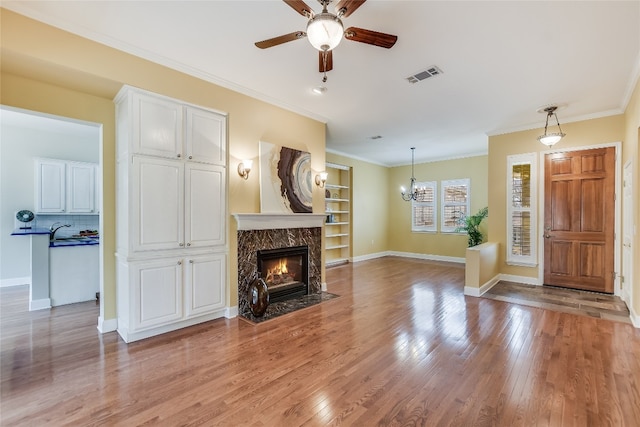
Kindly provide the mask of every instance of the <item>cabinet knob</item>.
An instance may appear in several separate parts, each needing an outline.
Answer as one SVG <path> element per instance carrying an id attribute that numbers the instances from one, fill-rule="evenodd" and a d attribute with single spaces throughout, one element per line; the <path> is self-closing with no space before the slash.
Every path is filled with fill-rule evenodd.
<path id="1" fill-rule="evenodd" d="M 184 246 L 184 243 L 180 242 L 182 243 L 179 243 L 179 246 L 182 246 L 180 247 Z"/>
<path id="2" fill-rule="evenodd" d="M 187 243 L 186 247 L 187 245 L 188 247 L 191 246 L 191 243 Z"/>
<path id="3" fill-rule="evenodd" d="M 192 264 L 195 262 L 193 260 L 189 260 L 189 263 Z"/>
<path id="4" fill-rule="evenodd" d="M 182 264 L 182 261 L 178 261 L 177 264 L 180 265 Z"/>
<path id="5" fill-rule="evenodd" d="M 191 159 L 194 157 L 190 156 L 187 158 Z"/>
<path id="6" fill-rule="evenodd" d="M 180 158 L 181 156 L 181 154 L 177 154 L 177 157 Z"/>

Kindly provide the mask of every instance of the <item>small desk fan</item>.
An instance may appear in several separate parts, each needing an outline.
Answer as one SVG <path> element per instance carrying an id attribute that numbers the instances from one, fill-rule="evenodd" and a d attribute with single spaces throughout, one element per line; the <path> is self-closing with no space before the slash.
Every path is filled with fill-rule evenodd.
<path id="1" fill-rule="evenodd" d="M 31 229 L 31 223 L 34 219 L 34 213 L 28 210 L 20 210 L 20 211 L 16 213 L 16 219 L 20 222 L 24 224 L 24 226 L 18 228 L 23 229 Z"/>

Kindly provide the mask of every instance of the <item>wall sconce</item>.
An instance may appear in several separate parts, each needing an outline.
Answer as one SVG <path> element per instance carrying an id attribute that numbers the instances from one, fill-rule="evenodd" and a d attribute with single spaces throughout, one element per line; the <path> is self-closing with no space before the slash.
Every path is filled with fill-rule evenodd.
<path id="1" fill-rule="evenodd" d="M 329 174 L 325 171 L 318 173 L 315 177 L 315 184 L 321 188 L 324 188 L 328 175 Z"/>
<path id="2" fill-rule="evenodd" d="M 238 174 L 245 180 L 247 180 L 252 167 L 253 160 L 246 159 L 241 161 L 238 165 Z"/>

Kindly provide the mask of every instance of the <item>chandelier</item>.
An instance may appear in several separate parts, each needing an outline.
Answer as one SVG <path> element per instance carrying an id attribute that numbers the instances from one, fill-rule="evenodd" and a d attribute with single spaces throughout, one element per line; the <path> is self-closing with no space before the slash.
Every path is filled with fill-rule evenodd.
<path id="1" fill-rule="evenodd" d="M 415 147 L 412 147 L 412 169 L 410 181 L 409 191 L 407 192 L 404 186 L 401 186 L 401 196 L 404 201 L 418 200 L 418 189 L 415 184 L 416 180 L 414 174 L 414 159 Z"/>

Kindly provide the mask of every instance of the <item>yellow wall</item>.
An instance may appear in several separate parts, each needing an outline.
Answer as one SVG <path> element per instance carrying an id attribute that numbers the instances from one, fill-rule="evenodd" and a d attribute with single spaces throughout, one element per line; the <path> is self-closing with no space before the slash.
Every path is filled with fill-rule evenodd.
<path id="1" fill-rule="evenodd" d="M 351 207 L 352 223 L 352 257 L 359 257 L 384 252 L 388 247 L 387 237 L 388 211 L 388 193 L 389 173 L 386 167 L 331 153 L 326 153 L 326 161 L 351 167 L 352 193 Z"/>
<path id="2" fill-rule="evenodd" d="M 400 194 L 400 186 L 408 187 L 411 174 L 411 165 L 389 168 L 389 200 L 390 206 L 388 236 L 389 250 L 393 251 L 419 254 L 436 255 L 446 257 L 464 258 L 467 245 L 467 234 L 441 233 L 411 233 L 411 203 L 402 200 Z M 487 191 L 487 155 L 419 164 L 415 164 L 415 176 L 417 181 L 438 181 L 438 201 L 441 196 L 440 181 L 469 178 L 471 190 L 471 213 L 474 214 L 483 207 L 488 206 Z M 484 232 L 486 242 L 486 219 L 481 228 Z M 489 208 L 489 218 L 494 214 Z M 440 222 L 440 212 L 438 212 L 438 222 Z"/>
<path id="3" fill-rule="evenodd" d="M 105 46 L 40 23 L 0 8 L 2 55 L 0 104 L 103 124 L 103 182 L 104 188 L 103 213 L 104 227 L 102 239 L 104 247 L 104 320 L 116 318 L 115 295 L 115 109 L 112 99 L 124 83 L 188 102 L 228 113 L 229 167 L 228 179 L 229 193 L 229 213 L 259 213 L 258 141 L 262 140 L 310 152 L 314 170 L 324 170 L 325 158 L 325 125 L 317 121 Z M 229 217 L 229 306 L 237 305 L 237 248 L 235 219 Z M 246 182 L 235 171 L 238 161 L 245 158 L 254 158 L 254 169 Z M 314 188 L 314 213 L 324 213 L 323 194 L 320 189 Z"/>
<path id="4" fill-rule="evenodd" d="M 538 267 L 523 267 L 506 265 L 506 213 L 507 209 L 506 196 L 507 156 L 516 154 L 529 153 L 538 153 L 546 150 L 546 146 L 537 141 L 536 137 L 540 134 L 541 129 L 524 131 L 489 137 L 489 158 L 488 162 L 489 170 L 489 209 L 491 214 L 488 219 L 489 233 L 489 241 L 500 243 L 499 264 L 501 273 L 532 278 L 538 277 Z M 562 124 L 562 129 L 567 135 L 554 148 L 560 149 L 623 141 L 623 115 L 617 115 L 603 118 Z M 538 215 L 544 215 L 543 203 L 539 201 L 538 206 Z M 538 261 L 542 256 L 541 248 L 538 248 Z"/>

